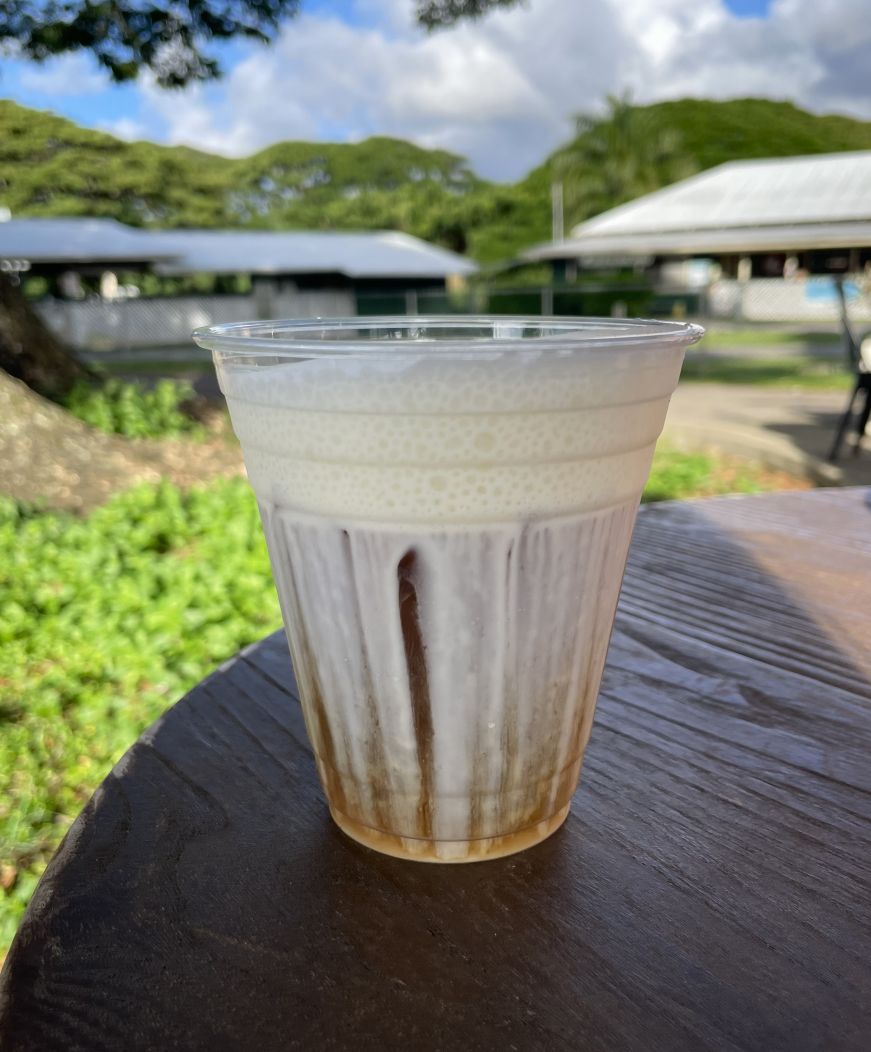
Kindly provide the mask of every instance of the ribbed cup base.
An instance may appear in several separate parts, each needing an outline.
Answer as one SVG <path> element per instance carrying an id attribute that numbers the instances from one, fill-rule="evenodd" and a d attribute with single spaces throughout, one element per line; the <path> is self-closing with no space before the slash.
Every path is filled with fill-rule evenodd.
<path id="1" fill-rule="evenodd" d="M 338 824 L 357 841 L 401 857 L 455 862 L 509 854 L 544 838 L 559 825 L 576 786 L 590 730 L 636 508 L 635 500 L 618 506 L 547 519 L 448 526 L 335 521 L 263 504 L 264 520 L 309 733 L 327 799 Z"/>
<path id="2" fill-rule="evenodd" d="M 407 860 L 432 863 L 463 863 L 492 860 L 518 853 L 543 841 L 559 829 L 569 814 L 570 804 L 566 804 L 552 816 L 530 827 L 507 835 L 466 840 L 429 840 L 399 836 L 370 828 L 331 808 L 332 817 L 341 830 L 351 838 L 366 847 L 390 856 Z"/>

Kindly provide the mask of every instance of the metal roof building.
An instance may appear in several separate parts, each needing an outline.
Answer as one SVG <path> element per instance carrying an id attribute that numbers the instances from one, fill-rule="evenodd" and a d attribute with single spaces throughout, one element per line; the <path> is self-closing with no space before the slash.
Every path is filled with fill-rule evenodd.
<path id="1" fill-rule="evenodd" d="M 461 256 L 400 232 L 301 232 L 201 230 L 146 230 L 129 227 L 111 219 L 73 218 L 21 218 L 0 222 L 0 260 L 12 265 L 22 261 L 39 268 L 87 269 L 147 265 L 166 276 L 196 273 L 285 276 L 308 275 L 339 275 L 352 280 L 438 281 L 452 275 L 467 275 L 476 269 L 475 265 Z"/>
<path id="2" fill-rule="evenodd" d="M 25 218 L 0 221 L 0 261 L 25 261 L 32 265 L 71 267 L 153 263 L 172 258 L 173 253 L 159 246 L 150 232 L 127 226 L 113 219 L 72 217 L 68 218 Z"/>
<path id="3" fill-rule="evenodd" d="M 802 157 L 729 162 L 608 211 L 576 226 L 565 240 L 539 246 L 524 254 L 525 259 L 534 261 L 636 256 L 640 257 L 735 256 L 769 253 L 797 253 L 828 249 L 855 250 L 856 261 L 865 264 L 871 244 L 871 150 Z"/>
<path id="4" fill-rule="evenodd" d="M 162 274 L 177 274 L 197 272 L 218 274 L 241 273 L 256 275 L 338 274 L 355 279 L 401 278 L 438 279 L 475 272 L 475 265 L 463 257 L 409 235 L 398 232 L 299 232 L 179 230 L 151 233 L 158 251 L 170 254 L 175 258 L 155 268 Z"/>

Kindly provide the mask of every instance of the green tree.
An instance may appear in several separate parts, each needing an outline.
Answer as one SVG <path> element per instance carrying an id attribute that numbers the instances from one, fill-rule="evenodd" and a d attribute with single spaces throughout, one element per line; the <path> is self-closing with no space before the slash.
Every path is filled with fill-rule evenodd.
<path id="1" fill-rule="evenodd" d="M 417 7 L 417 18 L 420 23 L 430 29 L 437 29 L 453 25 L 461 20 L 478 18 L 495 8 L 516 6 L 521 0 L 419 0 Z"/>
<path id="2" fill-rule="evenodd" d="M 144 68 L 152 72 L 162 86 L 180 86 L 194 80 L 217 78 L 222 70 L 208 47 L 214 42 L 243 36 L 267 42 L 281 21 L 296 14 L 301 0 L 190 0 L 186 3 L 144 3 L 139 0 L 9 0 L 0 7 L 0 41 L 12 41 L 19 54 L 38 62 L 69 51 L 89 51 L 116 82 L 134 80 Z"/>
<path id="3" fill-rule="evenodd" d="M 75 51 L 89 51 L 116 82 L 135 80 L 143 70 L 149 70 L 163 87 L 178 87 L 196 80 L 209 80 L 223 73 L 211 46 L 216 42 L 242 37 L 269 42 L 281 22 L 297 14 L 303 0 L 188 0 L 184 3 L 149 2 L 145 0 L 6 0 L 0 7 L 0 43 L 11 44 L 15 52 L 38 62 L 57 55 Z M 512 6 L 519 0 L 418 0 L 417 13 L 419 23 L 431 29 L 452 25 L 462 18 L 478 18 L 494 7 Z"/>
<path id="4" fill-rule="evenodd" d="M 697 168 L 685 151 L 679 133 L 656 122 L 649 110 L 636 108 L 627 94 L 619 97 L 610 94 L 607 98 L 607 112 L 603 118 L 582 114 L 576 118 L 576 140 L 559 157 L 554 167 L 554 175 L 564 183 L 567 215 L 571 223 L 577 222 L 639 197 L 692 174 Z"/>

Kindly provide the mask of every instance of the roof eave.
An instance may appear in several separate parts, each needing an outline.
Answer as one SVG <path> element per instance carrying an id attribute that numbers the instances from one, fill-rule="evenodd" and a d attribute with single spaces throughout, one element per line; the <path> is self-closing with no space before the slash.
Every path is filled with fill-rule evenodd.
<path id="1" fill-rule="evenodd" d="M 784 229 L 765 229 L 668 232 L 656 234 L 620 235 L 569 239 L 529 250 L 521 257 L 530 262 L 541 262 L 592 256 L 629 256 L 648 257 L 652 255 L 681 256 L 705 254 L 729 254 L 864 247 L 871 245 L 871 222 L 851 229 L 797 227 Z"/>

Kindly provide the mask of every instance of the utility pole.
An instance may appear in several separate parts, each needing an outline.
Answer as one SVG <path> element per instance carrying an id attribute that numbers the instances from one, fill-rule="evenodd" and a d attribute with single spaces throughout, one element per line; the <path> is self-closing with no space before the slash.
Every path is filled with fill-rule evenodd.
<path id="1" fill-rule="evenodd" d="M 552 204 L 552 239 L 556 241 L 564 239 L 564 217 L 563 194 L 563 183 L 560 181 L 554 181 L 551 188 Z"/>

